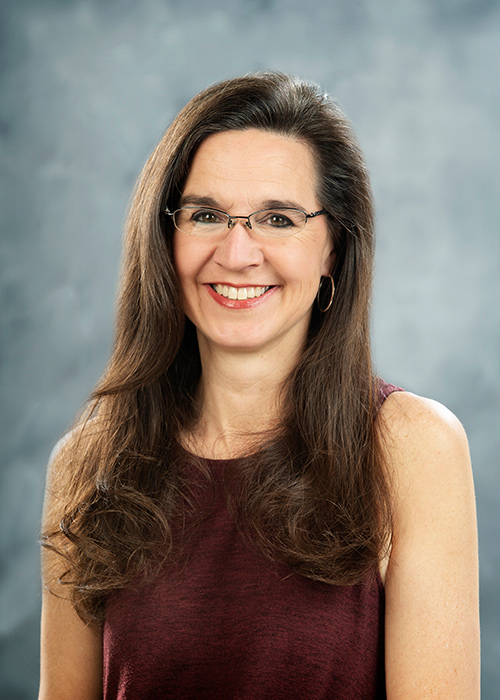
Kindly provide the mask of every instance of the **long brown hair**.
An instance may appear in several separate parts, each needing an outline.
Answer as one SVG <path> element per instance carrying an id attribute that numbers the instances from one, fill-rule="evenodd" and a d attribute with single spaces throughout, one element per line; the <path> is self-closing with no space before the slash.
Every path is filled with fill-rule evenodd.
<path id="1" fill-rule="evenodd" d="M 194 328 L 183 314 L 171 249 L 172 225 L 161 212 L 177 207 L 195 150 L 210 133 L 257 128 L 300 139 L 311 147 L 317 168 L 317 197 L 326 210 L 336 253 L 334 303 L 326 313 L 313 309 L 306 349 L 283 390 L 286 397 L 281 424 L 238 463 L 241 488 L 231 507 L 242 530 L 267 555 L 286 562 L 299 574 L 333 584 L 355 584 L 375 570 L 391 530 L 390 503 L 376 419 L 378 396 L 370 360 L 369 317 L 373 253 L 373 210 L 370 186 L 363 159 L 350 126 L 344 115 L 318 86 L 280 73 L 266 72 L 220 82 L 195 96 L 172 123 L 149 159 L 138 182 L 128 219 L 114 349 L 106 372 L 92 396 L 93 402 L 56 457 L 49 489 L 52 493 L 42 543 L 66 559 L 67 570 L 58 580 L 69 585 L 76 610 L 84 620 L 102 620 L 107 594 L 128 585 L 140 575 L 154 575 L 175 551 L 176 538 L 183 539 L 178 516 L 191 508 L 191 487 L 182 468 L 188 457 L 179 446 L 179 434 L 195 424 L 199 410 L 194 396 L 202 372 Z"/>

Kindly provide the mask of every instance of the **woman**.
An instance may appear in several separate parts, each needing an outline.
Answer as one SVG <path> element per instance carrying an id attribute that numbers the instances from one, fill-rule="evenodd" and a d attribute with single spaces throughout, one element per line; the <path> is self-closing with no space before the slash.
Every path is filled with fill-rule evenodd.
<path id="1" fill-rule="evenodd" d="M 181 111 L 145 166 L 130 210 L 114 352 L 90 409 L 58 450 L 50 472 L 44 523 L 44 596 L 42 620 L 42 674 L 40 698 L 377 698 L 479 698 L 477 567 L 474 497 L 466 439 L 459 423 L 445 408 L 375 379 L 370 362 L 368 319 L 373 252 L 373 217 L 370 188 L 362 157 L 345 117 L 316 86 L 276 73 L 263 73 L 218 83 L 199 94 Z"/>

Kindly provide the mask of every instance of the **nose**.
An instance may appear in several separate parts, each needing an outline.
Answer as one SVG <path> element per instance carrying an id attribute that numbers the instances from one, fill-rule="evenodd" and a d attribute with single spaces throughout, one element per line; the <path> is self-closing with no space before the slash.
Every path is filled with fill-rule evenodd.
<path id="1" fill-rule="evenodd" d="M 218 243 L 213 255 L 214 261 L 228 270 L 238 271 L 250 266 L 260 265 L 264 258 L 260 243 L 254 237 L 253 238 L 247 217 L 236 217 L 231 219 L 228 225 L 229 230 L 226 235 L 222 237 Z"/>

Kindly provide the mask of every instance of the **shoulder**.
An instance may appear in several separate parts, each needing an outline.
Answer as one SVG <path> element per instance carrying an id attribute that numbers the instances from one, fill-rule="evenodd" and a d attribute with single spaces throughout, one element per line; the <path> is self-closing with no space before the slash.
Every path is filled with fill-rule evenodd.
<path id="1" fill-rule="evenodd" d="M 383 453 L 393 494 L 394 536 L 400 535 L 410 528 L 415 531 L 420 528 L 424 528 L 432 521 L 435 525 L 452 512 L 457 513 L 457 508 L 462 507 L 464 512 L 472 513 L 474 501 L 474 491 L 470 458 L 467 438 L 463 427 L 455 415 L 444 406 L 436 401 L 405 392 L 395 392 L 387 398 L 381 408 L 379 415 Z"/>
<path id="2" fill-rule="evenodd" d="M 46 485 L 44 507 L 44 513 L 46 510 L 48 502 L 56 497 L 56 493 L 59 494 L 64 484 L 68 481 L 71 470 L 72 457 L 78 440 L 79 428 L 74 428 L 60 438 L 53 448 L 51 452 L 48 460 L 46 476 Z"/>
<path id="3" fill-rule="evenodd" d="M 54 472 L 64 471 L 71 463 L 74 457 L 82 455 L 95 441 L 101 437 L 105 428 L 97 416 L 84 419 L 78 422 L 63 435 L 57 442 L 50 453 L 48 461 L 48 472 L 50 476 Z"/>
<path id="4" fill-rule="evenodd" d="M 417 475 L 420 480 L 427 478 L 439 479 L 440 475 L 448 478 L 457 473 L 470 471 L 470 464 L 467 438 L 463 426 L 455 415 L 439 402 L 407 392 L 394 392 L 384 402 L 380 410 L 379 420 L 385 456 L 394 476 L 401 482 Z M 413 469 L 417 469 L 417 474 L 412 474 Z"/>
<path id="5" fill-rule="evenodd" d="M 68 431 L 55 445 L 50 454 L 47 465 L 43 517 L 43 522 L 47 523 L 47 519 L 59 518 L 62 512 L 76 497 L 80 487 L 91 475 L 92 468 L 84 464 L 89 447 L 99 435 L 99 427 L 97 419 L 93 418 L 78 424 Z"/>
<path id="6" fill-rule="evenodd" d="M 393 523 L 393 555 L 413 557 L 422 546 L 422 556 L 429 560 L 429 549 L 434 557 L 443 546 L 447 547 L 446 538 L 452 538 L 461 528 L 472 543 L 475 537 L 475 497 L 468 443 L 464 429 L 457 417 L 439 402 L 407 392 L 393 392 L 382 404 L 378 418 L 382 445 L 382 452 L 390 489 Z"/>
<path id="7" fill-rule="evenodd" d="M 442 404 L 432 399 L 422 397 L 406 391 L 395 391 L 388 396 L 382 405 L 380 411 L 385 427 L 394 438 L 398 433 L 402 437 L 414 431 L 430 431 L 438 437 L 450 437 L 454 435 L 462 439 L 465 435 L 462 425 L 456 416 Z"/>
<path id="8" fill-rule="evenodd" d="M 438 402 L 405 392 L 391 394 L 383 404 L 380 418 L 383 450 L 392 494 L 393 522 L 393 546 L 392 561 L 418 561 L 423 572 L 432 560 L 437 571 L 451 552 L 450 543 L 476 556 L 477 542 L 474 486 L 467 439 L 464 429 L 454 414 Z"/>

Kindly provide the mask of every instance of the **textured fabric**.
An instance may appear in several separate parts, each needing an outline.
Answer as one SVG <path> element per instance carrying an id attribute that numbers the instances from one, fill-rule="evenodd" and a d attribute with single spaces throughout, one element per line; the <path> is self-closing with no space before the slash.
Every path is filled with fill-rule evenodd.
<path id="1" fill-rule="evenodd" d="M 213 698 L 244 700 L 268 699 L 341 700 L 385 699 L 384 659 L 384 592 L 379 576 L 355 586 L 334 586 L 312 581 L 293 573 L 284 565 L 268 562 L 246 544 L 231 520 L 223 488 L 224 471 L 238 465 L 236 460 L 205 460 L 217 483 L 210 514 L 191 546 L 189 559 L 183 568 L 166 572 L 151 584 L 114 595 L 108 604 L 103 636 L 104 660 L 104 700 L 204 699 Z M 384 384 L 381 388 L 381 401 L 397 388 Z"/>

